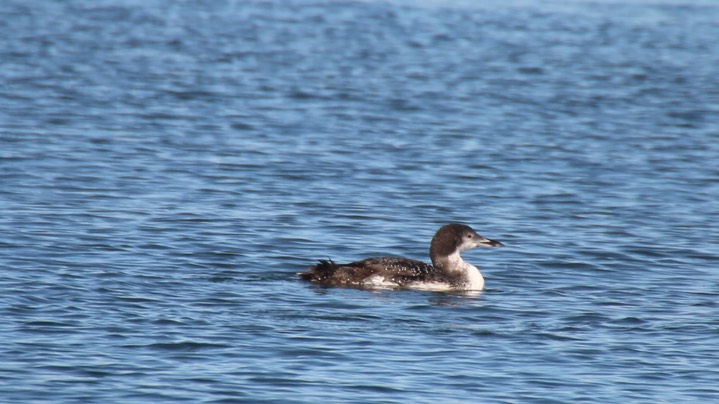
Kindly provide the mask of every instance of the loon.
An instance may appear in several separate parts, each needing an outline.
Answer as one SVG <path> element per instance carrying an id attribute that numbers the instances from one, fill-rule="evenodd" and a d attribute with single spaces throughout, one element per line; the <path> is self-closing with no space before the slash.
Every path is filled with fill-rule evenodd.
<path id="1" fill-rule="evenodd" d="M 483 237 L 466 224 L 451 223 L 443 226 L 438 230 L 431 241 L 430 250 L 431 265 L 418 260 L 396 257 L 386 257 L 370 258 L 346 264 L 337 264 L 330 259 L 321 260 L 306 271 L 298 274 L 301 279 L 318 283 L 324 286 L 352 287 L 372 289 L 379 288 L 406 289 L 441 291 L 457 291 L 482 290 L 484 286 L 484 278 L 476 267 L 464 261 L 460 256 L 461 252 L 478 247 L 495 247 L 504 246 L 501 242 Z"/>

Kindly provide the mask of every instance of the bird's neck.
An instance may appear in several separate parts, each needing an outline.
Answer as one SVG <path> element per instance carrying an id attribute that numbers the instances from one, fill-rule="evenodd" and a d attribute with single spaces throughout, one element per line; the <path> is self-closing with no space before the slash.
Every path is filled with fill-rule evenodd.
<path id="1" fill-rule="evenodd" d="M 472 290 L 481 290 L 484 285 L 484 279 L 478 268 L 469 263 L 465 262 L 460 255 L 458 251 L 447 256 L 432 257 L 432 262 L 435 267 L 443 271 L 450 276 L 463 278 L 463 283 L 467 284 L 467 289 Z"/>

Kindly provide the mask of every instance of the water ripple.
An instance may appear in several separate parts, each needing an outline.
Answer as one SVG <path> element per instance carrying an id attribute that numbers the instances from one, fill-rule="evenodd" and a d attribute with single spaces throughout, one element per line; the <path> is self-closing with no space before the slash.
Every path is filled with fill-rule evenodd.
<path id="1" fill-rule="evenodd" d="M 407 2 L 226 1 L 203 3 L 122 0 L 115 3 L 8 1 L 0 11 L 0 83 L 0 310 L 5 316 L 0 332 L 6 342 L 0 350 L 0 402 L 101 402 L 166 401 L 247 402 L 674 402 L 717 401 L 717 281 L 719 233 L 712 219 L 719 216 L 717 96 L 717 5 L 708 1 L 545 4 L 453 1 Z M 459 220 L 508 245 L 496 251 L 469 251 L 464 258 L 482 267 L 488 288 L 479 294 L 331 289 L 300 283 L 295 276 L 318 259 L 353 260 L 372 255 L 399 255 L 428 260 L 427 244 L 438 225 Z"/>

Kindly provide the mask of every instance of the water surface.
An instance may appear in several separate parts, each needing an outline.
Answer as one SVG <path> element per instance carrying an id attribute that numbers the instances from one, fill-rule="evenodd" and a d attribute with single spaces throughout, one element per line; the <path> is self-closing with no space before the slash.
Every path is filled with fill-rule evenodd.
<path id="1" fill-rule="evenodd" d="M 719 400 L 718 336 L 719 198 L 719 47 L 719 6 L 713 2 L 647 1 L 550 3 L 527 1 L 475 4 L 470 2 L 212 1 L 10 1 L 0 8 L 0 306 L 0 402 L 263 402 L 690 402 Z M 339 262 L 387 254 L 426 260 L 429 240 L 439 225 L 462 221 L 507 247 L 465 253 L 465 259 L 482 267 L 488 286 L 480 295 L 320 288 L 297 281 L 295 273 L 328 256 Z"/>

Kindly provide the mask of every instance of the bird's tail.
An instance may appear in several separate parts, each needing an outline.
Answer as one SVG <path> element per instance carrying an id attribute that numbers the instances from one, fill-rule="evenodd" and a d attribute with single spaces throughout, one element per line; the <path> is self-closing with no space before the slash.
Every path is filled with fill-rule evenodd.
<path id="1" fill-rule="evenodd" d="M 301 279 L 309 281 L 321 281 L 330 277 L 339 269 L 339 265 L 330 259 L 325 260 L 321 260 L 315 265 L 309 267 L 307 271 L 299 273 L 297 274 Z"/>

